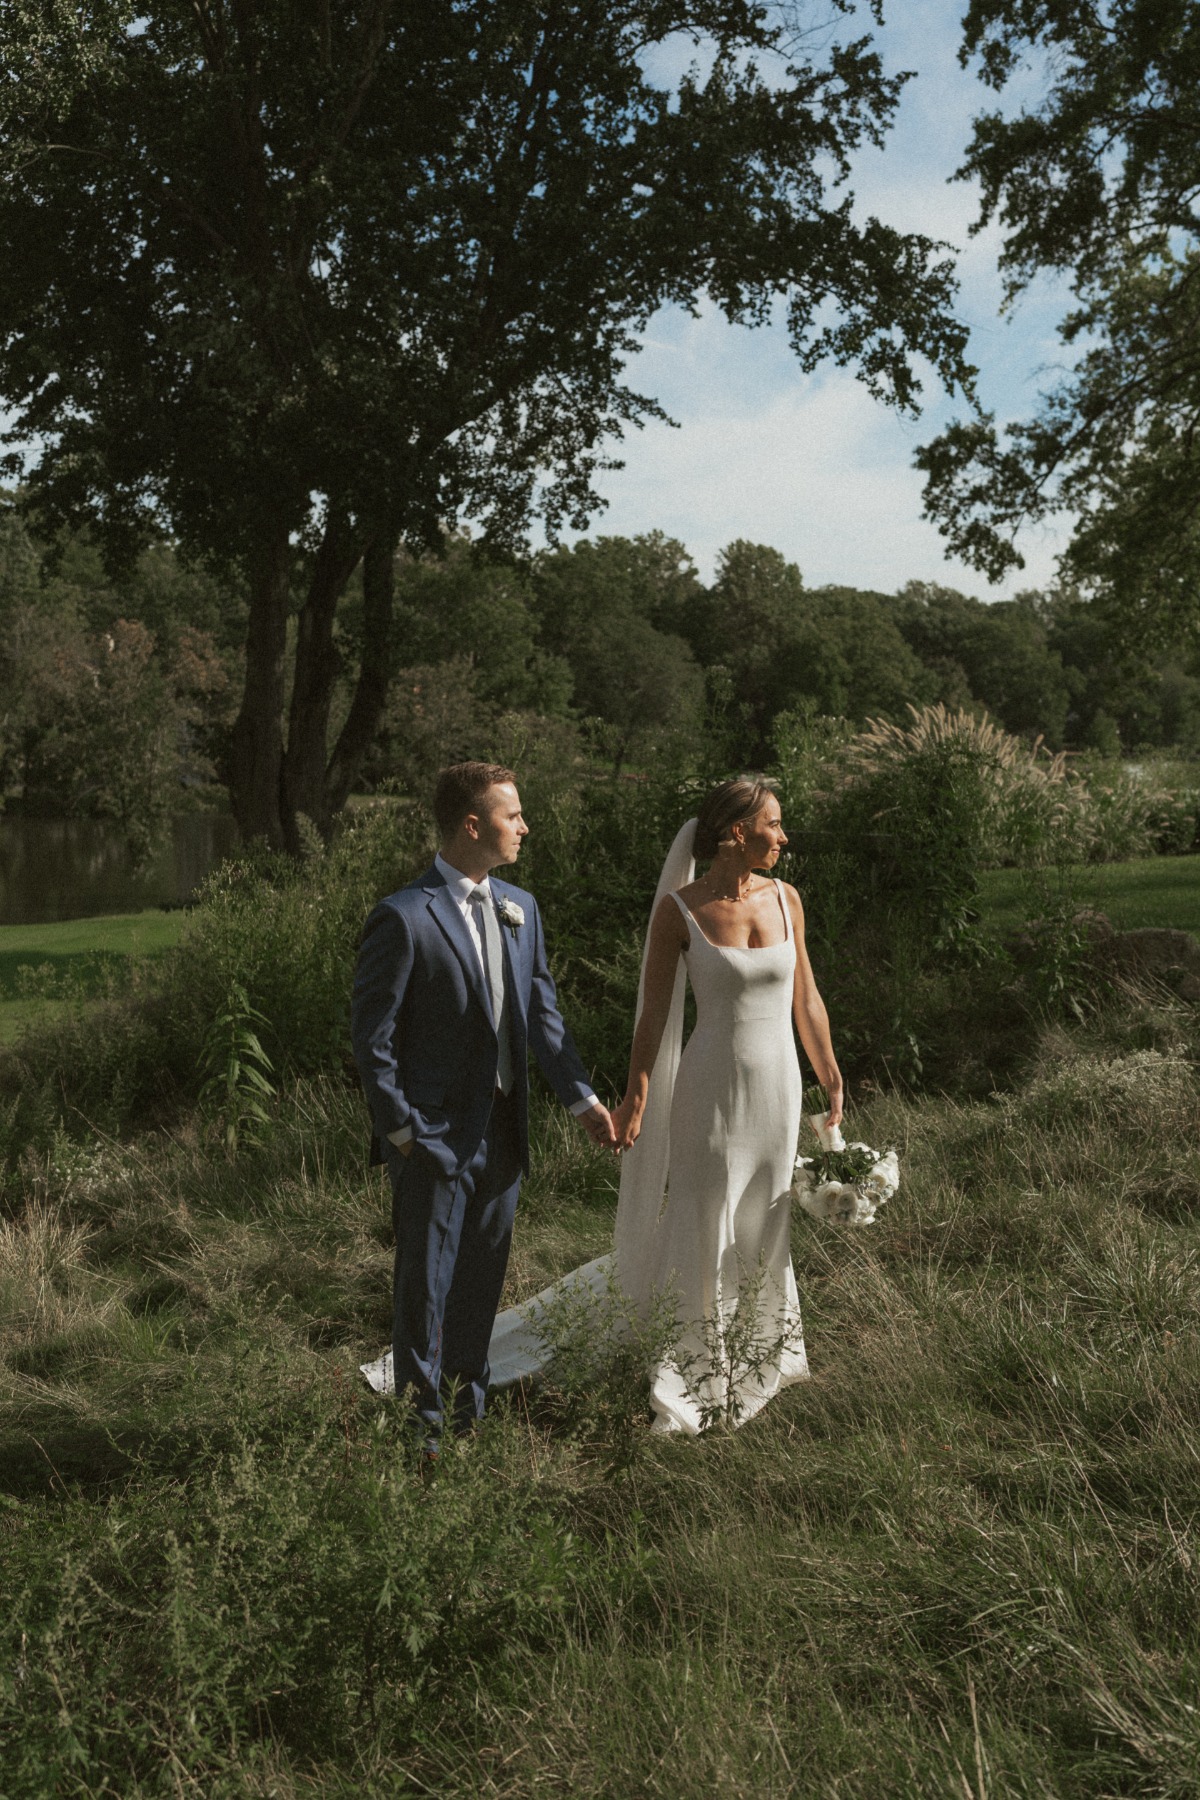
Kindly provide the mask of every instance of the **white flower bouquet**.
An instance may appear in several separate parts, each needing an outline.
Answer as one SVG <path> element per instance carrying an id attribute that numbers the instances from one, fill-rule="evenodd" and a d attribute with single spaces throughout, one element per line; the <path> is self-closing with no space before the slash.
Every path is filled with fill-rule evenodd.
<path id="1" fill-rule="evenodd" d="M 863 1143 L 846 1144 L 839 1126 L 829 1127 L 827 1114 L 805 1115 L 817 1136 L 819 1148 L 813 1156 L 797 1155 L 792 1191 L 801 1206 L 813 1216 L 832 1223 L 861 1227 L 873 1223 L 878 1207 L 890 1199 L 899 1187 L 898 1156 L 893 1148 L 883 1153 Z"/>

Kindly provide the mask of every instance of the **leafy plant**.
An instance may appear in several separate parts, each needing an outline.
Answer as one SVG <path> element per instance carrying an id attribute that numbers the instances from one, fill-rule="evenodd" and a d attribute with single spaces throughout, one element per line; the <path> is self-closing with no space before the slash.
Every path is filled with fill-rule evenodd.
<path id="1" fill-rule="evenodd" d="M 678 1332 L 673 1293 L 656 1293 L 644 1315 L 640 1314 L 620 1288 L 611 1260 L 598 1282 L 564 1283 L 547 1302 L 529 1310 L 530 1323 L 547 1352 L 545 1387 L 539 1406 L 571 1434 L 605 1443 L 612 1467 L 626 1467 L 644 1450 L 649 1371 L 666 1357 Z"/>
<path id="2" fill-rule="evenodd" d="M 271 1121 L 266 1105 L 277 1093 L 270 1077 L 275 1069 L 254 1027 L 269 1023 L 263 1013 L 251 1004 L 242 985 L 232 984 L 224 1010 L 214 1019 L 201 1051 L 200 1068 L 207 1075 L 197 1099 L 201 1110 L 213 1110 L 221 1122 L 227 1154 L 234 1155 L 243 1136 L 253 1142 Z"/>
<path id="3" fill-rule="evenodd" d="M 768 1300 L 769 1272 L 761 1265 L 753 1271 L 740 1270 L 735 1304 L 718 1304 L 676 1336 L 664 1360 L 677 1371 L 698 1407 L 702 1431 L 736 1427 L 747 1414 L 746 1394 L 761 1386 L 786 1357 L 799 1355 L 804 1349 L 803 1330 L 799 1316 L 787 1317 L 780 1294 L 776 1290 L 773 1306 Z"/>

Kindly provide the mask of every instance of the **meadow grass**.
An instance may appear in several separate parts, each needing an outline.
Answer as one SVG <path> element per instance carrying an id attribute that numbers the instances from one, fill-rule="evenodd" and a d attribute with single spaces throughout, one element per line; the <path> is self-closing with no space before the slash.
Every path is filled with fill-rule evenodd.
<path id="1" fill-rule="evenodd" d="M 757 1796 L 1180 1797 L 1200 1787 L 1200 1105 L 1197 1016 L 1167 999 L 1128 1000 L 1084 1029 L 1046 1028 L 1015 1091 L 982 1103 L 880 1097 L 854 1115 L 856 1132 L 899 1149 L 905 1183 L 872 1230 L 846 1235 L 795 1212 L 793 1246 L 813 1374 L 739 1431 L 666 1441 L 645 1431 L 644 1375 L 615 1359 L 608 1379 L 565 1367 L 539 1392 L 500 1397 L 481 1433 L 423 1488 L 402 1411 L 371 1396 L 355 1368 L 388 1334 L 391 1229 L 381 1177 L 365 1170 L 362 1103 L 346 1084 L 314 1080 L 281 1095 L 269 1138 L 230 1157 L 198 1122 L 129 1143 L 59 1141 L 13 1174 L 0 1223 L 0 1791 L 10 1800 L 53 1795 L 354 1796 Z M 560 1113 L 542 1109 L 510 1274 L 510 1301 L 609 1246 L 615 1200 L 612 1168 Z"/>
<path id="2" fill-rule="evenodd" d="M 979 907 L 986 924 L 1013 930 L 1043 911 L 1048 901 L 1069 903 L 1105 913 L 1118 930 L 1152 926 L 1182 929 L 1200 936 L 1200 856 L 1189 855 L 1145 858 L 1131 861 L 1072 866 L 1063 870 L 1031 871 L 1012 869 L 987 870 L 980 877 Z"/>
<path id="3" fill-rule="evenodd" d="M 100 991 L 132 961 L 158 956 L 179 942 L 185 916 L 181 911 L 155 910 L 39 924 L 0 927 L 0 1044 L 12 1043 L 30 1021 L 63 1002 L 55 995 L 86 996 Z"/>

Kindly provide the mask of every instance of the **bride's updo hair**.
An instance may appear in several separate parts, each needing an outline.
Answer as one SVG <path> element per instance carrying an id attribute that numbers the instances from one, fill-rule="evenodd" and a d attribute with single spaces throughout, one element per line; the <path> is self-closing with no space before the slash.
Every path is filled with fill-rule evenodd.
<path id="1" fill-rule="evenodd" d="M 708 861 L 716 857 L 720 844 L 728 840 L 733 826 L 751 819 L 761 810 L 769 796 L 776 793 L 775 784 L 761 777 L 745 775 L 723 782 L 707 795 L 698 811 L 694 843 L 694 854 L 697 861 Z"/>

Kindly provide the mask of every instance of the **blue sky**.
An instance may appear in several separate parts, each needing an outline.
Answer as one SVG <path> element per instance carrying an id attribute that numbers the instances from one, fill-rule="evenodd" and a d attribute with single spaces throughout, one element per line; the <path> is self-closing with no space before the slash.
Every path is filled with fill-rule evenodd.
<path id="1" fill-rule="evenodd" d="M 662 530 L 685 542 L 707 579 L 721 546 L 739 537 L 773 545 L 798 563 L 809 586 L 836 582 L 891 591 L 910 579 L 935 580 L 990 599 L 1049 582 L 1066 530 L 1040 526 L 1019 541 L 1027 567 L 997 588 L 958 561 L 946 560 L 938 532 L 921 518 L 921 476 L 912 466 L 913 450 L 964 408 L 927 383 L 927 409 L 919 420 L 904 419 L 872 399 L 849 372 L 830 369 L 805 377 L 791 353 L 782 325 L 753 330 L 728 326 L 715 308 L 694 319 L 674 308 L 655 317 L 628 372 L 631 386 L 658 398 L 681 429 L 652 422 L 618 448 L 626 467 L 603 476 L 598 485 L 609 507 L 592 522 L 591 535 Z M 978 206 L 972 185 L 947 182 L 962 158 L 973 114 L 996 101 L 957 60 L 962 0 L 890 0 L 879 43 L 889 70 L 915 69 L 885 149 L 862 156 L 851 184 L 863 212 L 950 242 L 959 253 L 960 312 L 971 327 L 971 360 L 979 367 L 982 398 L 1003 420 L 1029 414 L 1063 358 L 1055 327 L 1070 303 L 1066 286 L 1045 280 L 1002 319 L 997 231 L 968 237 Z"/>

